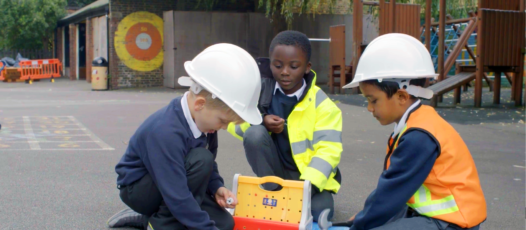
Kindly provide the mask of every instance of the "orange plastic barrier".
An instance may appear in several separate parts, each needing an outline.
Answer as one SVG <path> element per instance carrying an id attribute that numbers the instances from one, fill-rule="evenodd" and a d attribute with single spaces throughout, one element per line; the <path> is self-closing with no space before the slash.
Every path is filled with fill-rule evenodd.
<path id="1" fill-rule="evenodd" d="M 21 74 L 21 80 L 30 80 L 50 78 L 61 77 L 61 72 L 63 67 L 61 62 L 57 59 L 43 59 L 41 60 L 32 60 L 22 61 L 19 63 L 20 67 L 18 70 Z"/>
<path id="2" fill-rule="evenodd" d="M 4 74 L 5 70 L 4 72 L 5 67 L 3 62 L 0 61 L 0 81 L 3 81 L 4 79 Z"/>

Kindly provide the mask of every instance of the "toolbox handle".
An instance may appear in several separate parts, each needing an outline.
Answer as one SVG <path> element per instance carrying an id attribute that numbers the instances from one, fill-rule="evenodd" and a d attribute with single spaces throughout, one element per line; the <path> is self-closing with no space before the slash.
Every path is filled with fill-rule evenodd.
<path id="1" fill-rule="evenodd" d="M 281 178 L 276 176 L 268 176 L 264 177 L 260 177 L 258 182 L 259 184 L 270 183 L 275 183 L 281 185 L 285 184 L 284 183 L 284 179 Z"/>
<path id="2" fill-rule="evenodd" d="M 281 178 L 276 176 L 256 177 L 251 177 L 241 176 L 238 178 L 239 182 L 253 184 L 259 185 L 267 183 L 274 183 L 279 185 L 283 187 L 294 188 L 298 188 L 303 189 L 305 181 L 287 180 Z"/>

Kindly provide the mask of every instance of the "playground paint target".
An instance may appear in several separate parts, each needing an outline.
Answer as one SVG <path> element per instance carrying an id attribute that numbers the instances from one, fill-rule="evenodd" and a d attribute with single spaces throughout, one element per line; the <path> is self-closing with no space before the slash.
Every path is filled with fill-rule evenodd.
<path id="1" fill-rule="evenodd" d="M 121 20 L 115 33 L 114 43 L 117 54 L 122 62 L 128 67 L 134 70 L 143 72 L 150 71 L 157 69 L 163 64 L 163 20 L 158 16 L 149 12 L 141 11 L 132 13 Z"/>

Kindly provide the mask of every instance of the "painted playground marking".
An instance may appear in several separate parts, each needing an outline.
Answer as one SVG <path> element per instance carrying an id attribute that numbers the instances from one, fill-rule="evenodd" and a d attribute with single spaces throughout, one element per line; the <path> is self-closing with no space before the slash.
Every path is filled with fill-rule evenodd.
<path id="1" fill-rule="evenodd" d="M 114 150 L 113 148 L 100 139 L 73 116 L 25 116 L 21 117 L 16 117 L 0 118 L 0 124 L 2 124 L 2 128 L 0 131 L 0 152 L 4 151 L 23 150 L 77 150 L 81 151 Z"/>
<path id="2" fill-rule="evenodd" d="M 36 139 L 32 129 L 31 124 L 29 117 L 25 116 L 23 118 L 24 128 L 25 126 L 25 132 L 28 137 L 27 139 L 29 140 L 32 139 Z M 30 146 L 31 150 L 39 150 L 41 149 L 39 144 L 37 143 L 39 142 L 28 142 Z"/>

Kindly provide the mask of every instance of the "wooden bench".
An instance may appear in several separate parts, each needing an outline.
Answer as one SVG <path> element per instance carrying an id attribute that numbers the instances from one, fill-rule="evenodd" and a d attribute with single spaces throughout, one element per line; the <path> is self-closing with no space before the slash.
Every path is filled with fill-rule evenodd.
<path id="1" fill-rule="evenodd" d="M 461 72 L 453 76 L 451 76 L 435 84 L 428 87 L 428 89 L 432 90 L 433 92 L 433 97 L 431 100 L 431 106 L 436 107 L 438 103 L 438 97 L 452 90 L 460 87 L 461 86 L 466 84 L 475 79 L 476 73 L 472 72 Z"/>

